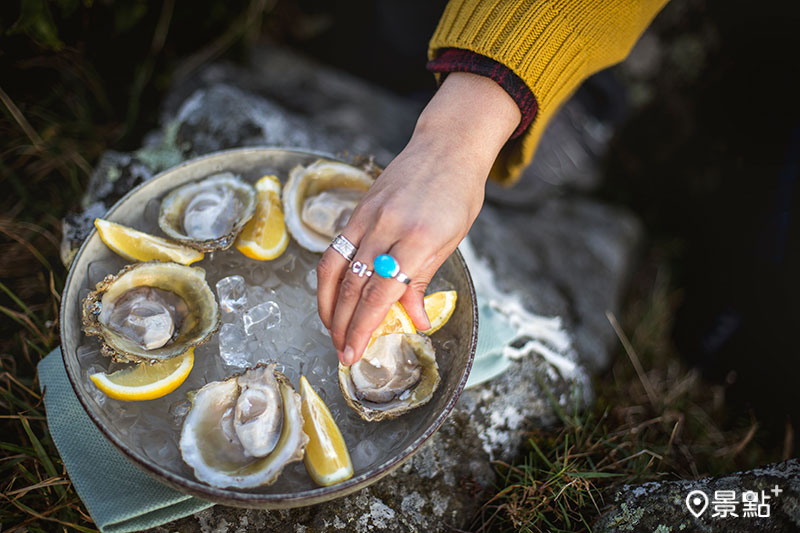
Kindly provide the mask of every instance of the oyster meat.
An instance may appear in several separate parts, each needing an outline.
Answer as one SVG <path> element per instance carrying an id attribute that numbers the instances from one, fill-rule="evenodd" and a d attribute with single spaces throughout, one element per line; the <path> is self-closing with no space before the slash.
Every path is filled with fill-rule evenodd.
<path id="1" fill-rule="evenodd" d="M 346 225 L 354 209 L 375 180 L 367 172 L 347 164 L 324 160 L 319 160 L 306 167 L 298 166 L 292 170 L 283 192 L 283 203 L 285 220 L 288 230 L 300 245 L 313 252 L 324 252 L 332 240 Z"/>
<path id="2" fill-rule="evenodd" d="M 192 400 L 192 406 L 183 424 L 179 446 L 183 459 L 194 471 L 199 480 L 216 487 L 252 488 L 274 482 L 286 464 L 303 459 L 308 438 L 303 431 L 303 421 L 300 396 L 292 387 L 285 375 L 275 369 L 275 363 L 257 365 L 226 380 L 209 383 L 196 392 Z"/>
<path id="3" fill-rule="evenodd" d="M 428 402 L 439 385 L 440 379 L 433 346 L 429 338 L 423 335 L 398 333 L 378 337 L 358 362 L 348 367 L 340 364 L 338 373 L 340 389 L 348 405 L 367 421 L 378 421 L 397 417 Z"/>
<path id="4" fill-rule="evenodd" d="M 257 200 L 257 196 L 254 187 L 229 172 L 225 172 L 180 186 L 168 193 L 161 203 L 158 222 L 161 229 L 167 236 L 188 246 L 206 252 L 230 247 L 247 222 L 254 216 Z"/>
<path id="5" fill-rule="evenodd" d="M 86 334 L 100 337 L 103 342 L 102 353 L 121 362 L 154 362 L 174 357 L 206 341 L 216 330 L 220 321 L 220 312 L 215 298 L 205 279 L 205 272 L 202 268 L 184 266 L 176 263 L 153 261 L 126 266 L 117 275 L 108 275 L 84 300 L 82 306 L 82 323 Z"/>

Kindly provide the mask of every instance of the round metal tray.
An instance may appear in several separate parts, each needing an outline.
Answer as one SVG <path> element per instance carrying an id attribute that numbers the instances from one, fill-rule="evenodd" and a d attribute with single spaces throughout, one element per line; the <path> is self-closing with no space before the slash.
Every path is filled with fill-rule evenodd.
<path id="1" fill-rule="evenodd" d="M 210 486 L 188 475 L 168 469 L 154 463 L 132 445 L 126 435 L 116 431 L 106 412 L 90 399 L 90 385 L 84 378 L 76 350 L 86 338 L 81 329 L 80 312 L 81 296 L 88 287 L 88 270 L 91 262 L 114 256 L 94 230 L 81 247 L 70 269 L 62 299 L 60 314 L 62 354 L 69 379 L 80 402 L 100 431 L 127 457 L 140 468 L 175 489 L 207 500 L 232 506 L 256 508 L 291 508 L 323 502 L 344 496 L 367 486 L 393 471 L 413 455 L 442 424 L 454 406 L 466 383 L 476 349 L 477 329 L 477 305 L 471 278 L 461 255 L 456 251 L 437 272 L 458 290 L 459 303 L 451 319 L 440 332 L 455 341 L 447 358 L 439 357 L 442 381 L 432 400 L 409 415 L 409 431 L 394 453 L 385 451 L 369 470 L 355 472 L 351 479 L 329 487 L 318 487 L 309 479 L 307 488 L 293 492 L 280 491 L 271 486 L 250 490 L 223 489 Z M 275 174 L 283 181 L 295 165 L 306 165 L 320 158 L 337 159 L 328 155 L 306 151 L 268 148 L 248 148 L 224 151 L 185 162 L 162 173 L 131 191 L 105 214 L 108 220 L 139 228 L 145 207 L 151 199 L 163 197 L 169 190 L 186 182 L 221 171 L 231 171 L 252 182 L 267 173 Z"/>

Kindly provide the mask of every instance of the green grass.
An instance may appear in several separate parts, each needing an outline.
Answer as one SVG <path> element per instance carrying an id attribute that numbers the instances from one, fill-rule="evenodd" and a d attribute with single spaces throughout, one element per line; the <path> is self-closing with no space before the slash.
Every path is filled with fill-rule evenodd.
<path id="1" fill-rule="evenodd" d="M 184 74 L 257 35 L 263 19 L 275 3 L 268 0 L 248 0 L 146 3 L 135 0 L 96 3 L 89 0 L 27 0 L 4 3 L 0 9 L 0 186 L 4 192 L 0 201 L 0 422 L 0 531 L 95 531 L 93 523 L 73 487 L 48 431 L 35 365 L 58 344 L 58 309 L 66 271 L 60 258 L 61 220 L 69 212 L 78 209 L 94 163 L 106 149 L 126 150 L 138 147 L 143 133 L 154 127 L 161 98 L 177 67 Z"/>
<path id="2" fill-rule="evenodd" d="M 36 372 L 36 363 L 58 344 L 58 306 L 66 272 L 59 259 L 61 217 L 78 206 L 92 167 L 105 149 L 133 149 L 152 122 L 160 96 L 176 67 L 184 73 L 257 32 L 258 15 L 271 7 L 264 0 L 208 1 L 209 9 L 196 8 L 197 3 L 165 2 L 156 5 L 130 0 L 111 3 L 65 0 L 27 0 L 26 11 L 9 19 L 0 11 L 0 166 L 0 247 L 0 522 L 0 531 L 94 531 L 94 526 L 71 483 L 48 432 Z M 664 478 L 689 478 L 747 468 L 786 457 L 791 445 L 791 428 L 787 428 L 785 443 L 760 443 L 758 422 L 750 415 L 725 411 L 725 386 L 704 381 L 697 371 L 682 364 L 668 337 L 680 291 L 668 276 L 667 259 L 652 253 L 619 322 L 620 346 L 612 369 L 595 380 L 596 402 L 584 411 L 557 408 L 560 422 L 556 427 L 531 429 L 526 451 L 514 464 L 495 464 L 500 484 L 476 517 L 473 529 L 487 531 L 588 531 L 616 488 L 624 483 Z M 129 78 L 111 83 L 120 64 Z M 107 42 L 106 28 L 113 28 L 114 43 Z M 72 28 L 89 28 L 78 37 Z M 201 18 L 186 22 L 189 15 Z"/>
<path id="3" fill-rule="evenodd" d="M 725 385 L 706 382 L 698 372 L 682 363 L 669 338 L 673 316 L 681 292 L 670 284 L 664 260 L 658 260 L 640 282 L 645 285 L 628 301 L 622 327 L 611 314 L 608 318 L 618 331 L 620 346 L 611 370 L 594 380 L 597 401 L 583 412 L 575 408 L 566 413 L 551 395 L 550 400 L 561 422 L 557 427 L 535 429 L 530 433 L 526 451 L 515 464 L 495 463 L 501 482 L 475 518 L 475 529 L 481 531 L 561 532 L 591 531 L 591 524 L 608 505 L 615 489 L 624 484 L 663 479 L 688 479 L 746 469 L 788 458 L 791 447 L 791 427 L 782 443 L 760 442 L 756 437 L 759 426 L 753 415 L 728 412 L 725 408 Z M 632 332 L 629 340 L 624 330 Z"/>

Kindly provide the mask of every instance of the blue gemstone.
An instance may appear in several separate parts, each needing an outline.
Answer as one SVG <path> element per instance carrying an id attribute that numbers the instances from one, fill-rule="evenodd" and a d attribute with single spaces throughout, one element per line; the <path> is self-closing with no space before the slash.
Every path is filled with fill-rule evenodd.
<path id="1" fill-rule="evenodd" d="M 399 271 L 399 266 L 396 260 L 391 256 L 387 254 L 381 254 L 374 259 L 374 272 L 385 278 L 390 278 L 395 276 Z"/>

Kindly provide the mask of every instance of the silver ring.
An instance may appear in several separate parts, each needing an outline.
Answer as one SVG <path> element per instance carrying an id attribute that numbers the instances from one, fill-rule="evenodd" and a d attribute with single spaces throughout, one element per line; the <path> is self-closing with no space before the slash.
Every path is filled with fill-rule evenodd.
<path id="1" fill-rule="evenodd" d="M 359 277 L 363 277 L 365 276 L 369 278 L 373 275 L 373 271 L 369 269 L 367 265 L 359 261 L 355 261 L 350 265 L 350 270 Z"/>
<path id="2" fill-rule="evenodd" d="M 399 264 L 395 258 L 388 254 L 381 254 L 374 259 L 374 266 L 375 270 L 378 275 L 385 278 L 391 278 L 405 284 L 410 284 L 410 279 L 406 274 L 401 272 Z"/>
<path id="3" fill-rule="evenodd" d="M 357 247 L 351 243 L 348 239 L 341 234 L 338 234 L 333 240 L 329 246 L 340 254 L 349 262 L 351 262 L 355 256 L 357 251 Z"/>

